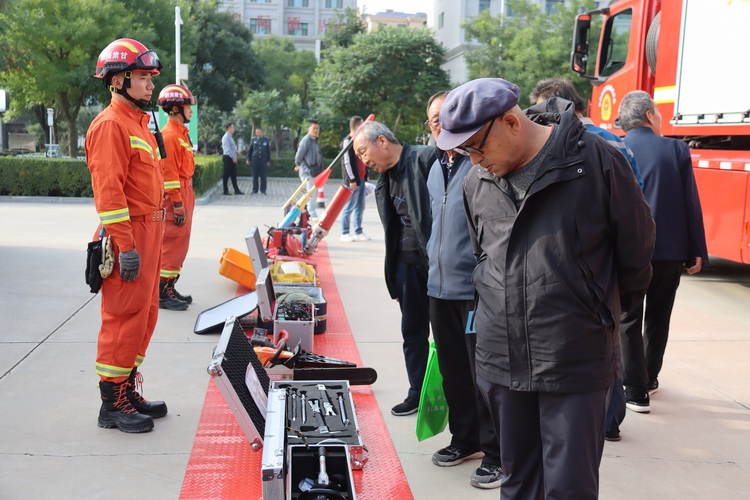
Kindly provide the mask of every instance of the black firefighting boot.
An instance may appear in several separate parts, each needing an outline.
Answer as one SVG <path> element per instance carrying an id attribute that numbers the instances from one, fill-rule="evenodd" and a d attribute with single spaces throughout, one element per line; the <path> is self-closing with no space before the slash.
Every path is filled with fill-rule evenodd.
<path id="1" fill-rule="evenodd" d="M 164 417 L 167 413 L 167 406 L 164 401 L 148 401 L 139 393 L 139 389 L 142 390 L 142 385 L 143 377 L 134 366 L 127 381 L 127 395 L 128 399 L 135 409 L 140 413 L 154 418 L 159 418 Z"/>
<path id="2" fill-rule="evenodd" d="M 179 279 L 179 275 L 172 280 L 171 281 L 171 288 L 174 294 L 178 299 L 183 301 L 187 303 L 188 304 L 192 304 L 193 300 L 191 295 L 187 295 L 185 296 L 181 294 L 177 291 L 175 287 L 176 283 Z"/>
<path id="3" fill-rule="evenodd" d="M 160 278 L 160 284 L 159 307 L 161 309 L 166 309 L 176 311 L 185 311 L 188 307 L 187 302 L 180 300 L 175 296 L 173 288 L 170 287 L 171 280 L 163 278 Z"/>
<path id="4" fill-rule="evenodd" d="M 127 392 L 128 382 L 127 380 L 120 383 L 108 382 L 100 382 L 99 385 L 101 395 L 102 403 L 98 419 L 98 426 L 105 428 L 117 428 L 123 432 L 132 433 L 139 433 L 151 431 L 154 426 L 152 417 L 138 412 L 128 399 Z"/>

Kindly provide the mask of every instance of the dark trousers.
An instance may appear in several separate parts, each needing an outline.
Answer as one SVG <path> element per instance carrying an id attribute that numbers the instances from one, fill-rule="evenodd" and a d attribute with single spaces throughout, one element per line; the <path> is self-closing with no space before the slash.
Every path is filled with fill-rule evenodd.
<path id="1" fill-rule="evenodd" d="M 235 193 L 239 192 L 240 190 L 237 183 L 237 166 L 234 161 L 231 157 L 227 155 L 223 155 L 223 187 L 224 193 L 228 193 L 228 180 L 231 178 L 232 183 Z"/>
<path id="2" fill-rule="evenodd" d="M 655 382 L 663 364 L 663 359 L 668 339 L 670 322 L 677 289 L 679 285 L 682 271 L 682 261 L 652 261 L 653 276 L 646 294 L 646 299 L 644 321 L 644 346 L 647 372 L 649 383 Z"/>
<path id="3" fill-rule="evenodd" d="M 668 339 L 670 319 L 682 270 L 682 261 L 652 261 L 653 276 L 645 295 L 645 308 L 642 300 L 634 300 L 630 309 L 622 313 L 620 335 L 623 356 L 624 372 L 623 381 L 627 391 L 642 394 L 646 392 L 649 384 L 656 380 L 663 364 L 663 359 Z"/>
<path id="4" fill-rule="evenodd" d="M 554 393 L 511 391 L 508 387 L 490 383 L 477 374 L 477 383 L 488 404 L 496 430 L 500 438 L 502 465 L 504 473 L 501 485 L 501 499 L 572 499 L 581 500 L 598 499 L 599 467 L 604 447 L 605 417 L 609 389 L 583 393 Z"/>
<path id="5" fill-rule="evenodd" d="M 403 350 L 409 384 L 408 396 L 419 400 L 426 368 L 429 350 L 429 311 L 427 291 L 427 267 L 422 265 L 408 264 L 399 262 L 396 279 L 399 305 L 401 310 L 401 326 L 403 341 Z"/>
<path id="6" fill-rule="evenodd" d="M 623 303 L 623 310 L 621 316 L 619 333 L 623 365 L 623 383 L 630 398 L 641 398 L 647 392 L 648 384 L 648 377 L 645 364 L 645 352 L 643 346 L 643 337 L 642 330 L 645 292 L 630 295 L 631 302 Z"/>
<path id="7" fill-rule="evenodd" d="M 258 193 L 259 189 L 259 179 L 260 181 L 260 192 L 265 193 L 267 186 L 267 162 L 257 161 L 252 163 L 253 177 L 253 182 L 252 193 Z"/>
<path id="8" fill-rule="evenodd" d="M 476 334 L 465 334 L 469 312 L 474 308 L 474 300 L 445 300 L 429 297 L 430 319 L 434 341 L 436 345 L 440 370 L 443 377 L 443 388 L 449 411 L 449 428 L 452 436 L 451 445 L 467 451 L 482 450 L 485 455 L 483 462 L 501 466 L 499 441 L 493 427 L 489 410 L 476 384 L 475 358 L 476 346 Z"/>

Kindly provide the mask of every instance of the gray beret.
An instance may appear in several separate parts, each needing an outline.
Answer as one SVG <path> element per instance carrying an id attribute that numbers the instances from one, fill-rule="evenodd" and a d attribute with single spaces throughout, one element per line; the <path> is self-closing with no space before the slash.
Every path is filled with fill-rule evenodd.
<path id="1" fill-rule="evenodd" d="M 492 119 L 505 113 L 517 105 L 519 98 L 519 89 L 515 84 L 499 78 L 480 78 L 468 82 L 456 88 L 449 93 L 441 109 L 439 116 L 441 131 L 437 139 L 437 146 L 443 150 L 450 150 L 464 143 Z"/>

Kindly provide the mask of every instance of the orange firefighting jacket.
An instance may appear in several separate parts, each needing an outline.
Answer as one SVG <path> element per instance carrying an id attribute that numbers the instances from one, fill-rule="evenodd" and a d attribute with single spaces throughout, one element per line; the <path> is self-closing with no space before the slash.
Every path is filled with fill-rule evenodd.
<path id="1" fill-rule="evenodd" d="M 160 156 L 156 140 L 147 126 L 149 119 L 148 115 L 113 99 L 111 104 L 95 118 L 88 130 L 85 143 L 86 161 L 91 174 L 95 205 L 102 225 L 118 244 L 120 251 L 129 251 L 135 247 L 130 221 L 131 216 L 149 216 L 162 207 L 163 194 L 163 175 L 158 161 Z"/>
<path id="2" fill-rule="evenodd" d="M 164 178 L 164 188 L 173 203 L 182 201 L 180 190 L 181 181 L 191 179 L 195 171 L 194 156 L 191 142 L 188 135 L 188 128 L 174 120 L 169 120 L 162 130 L 167 157 L 160 160 Z"/>

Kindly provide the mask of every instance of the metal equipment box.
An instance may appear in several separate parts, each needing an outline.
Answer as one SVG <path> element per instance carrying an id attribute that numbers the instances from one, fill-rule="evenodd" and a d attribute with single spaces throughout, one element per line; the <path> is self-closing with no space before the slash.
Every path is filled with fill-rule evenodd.
<path id="1" fill-rule="evenodd" d="M 262 489 L 262 500 L 285 500 L 285 475 L 286 439 L 286 389 L 269 389 L 264 440 L 261 469 Z"/>
<path id="2" fill-rule="evenodd" d="M 252 449 L 256 451 L 262 447 L 266 421 L 267 396 L 270 380 L 238 320 L 234 317 L 228 317 L 226 321 L 219 341 L 214 350 L 212 361 L 207 370 L 216 384 L 251 445 Z M 249 390 L 247 380 L 252 380 L 253 391 Z"/>

